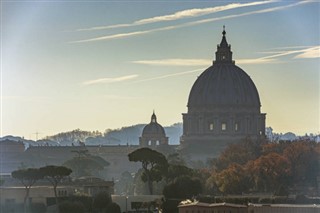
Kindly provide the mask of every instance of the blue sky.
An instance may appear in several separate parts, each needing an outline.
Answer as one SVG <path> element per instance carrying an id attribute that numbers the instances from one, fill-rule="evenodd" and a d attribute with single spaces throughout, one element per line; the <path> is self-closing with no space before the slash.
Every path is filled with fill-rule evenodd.
<path id="1" fill-rule="evenodd" d="M 153 108 L 158 116 L 158 120 L 163 126 L 183 121 L 181 113 L 187 112 L 186 104 L 191 87 L 202 71 L 212 64 L 217 45 L 221 40 L 222 25 L 226 25 L 227 39 L 231 46 L 236 64 L 246 71 L 255 83 L 260 95 L 262 106 L 261 111 L 267 114 L 267 126 L 272 126 L 275 132 L 319 133 L 319 74 L 320 70 L 319 55 L 320 36 L 319 19 L 320 5 L 319 1 L 139 1 L 1 1 L 1 135 L 18 135 L 35 140 L 34 132 L 41 132 L 40 137 L 78 128 L 86 130 L 101 130 L 149 122 Z"/>

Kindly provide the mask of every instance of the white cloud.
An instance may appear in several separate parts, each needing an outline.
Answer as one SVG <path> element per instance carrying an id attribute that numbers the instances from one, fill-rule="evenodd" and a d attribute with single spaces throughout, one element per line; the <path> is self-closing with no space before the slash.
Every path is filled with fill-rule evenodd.
<path id="1" fill-rule="evenodd" d="M 174 28 L 174 26 L 170 26 L 166 27 L 155 29 L 144 31 L 139 31 L 126 33 L 116 34 L 106 36 L 98 37 L 90 39 L 87 39 L 75 41 L 68 42 L 71 43 L 80 43 L 91 42 L 105 40 L 109 40 L 123 38 L 140 35 L 147 34 L 159 31 L 169 30 Z"/>
<path id="2" fill-rule="evenodd" d="M 268 59 L 277 58 L 283 56 L 291 55 L 295 54 L 297 55 L 292 58 L 294 59 L 313 58 L 319 58 L 320 56 L 320 45 L 316 45 L 318 46 L 301 46 L 283 47 L 276 48 L 280 50 L 281 51 L 267 52 L 263 52 L 266 53 L 273 53 L 273 55 L 268 56 L 261 58 L 264 59 Z M 287 50 L 289 49 L 294 49 L 292 50 Z"/>
<path id="3" fill-rule="evenodd" d="M 282 49 L 291 49 L 302 48 L 304 49 L 292 50 L 286 50 L 271 52 L 263 52 L 266 53 L 274 53 L 268 56 L 256 58 L 242 59 L 235 59 L 236 64 L 258 64 L 275 63 L 279 62 L 278 58 L 283 56 L 299 54 L 293 57 L 293 59 L 312 58 L 320 58 L 320 46 L 312 46 L 314 47 L 306 46 L 309 48 L 303 48 L 304 46 L 298 46 L 294 47 L 286 47 Z M 172 59 L 168 59 L 146 60 L 140 60 L 132 61 L 132 63 L 139 64 L 157 66 L 209 66 L 212 64 L 212 60 L 200 59 L 180 59 L 174 58 Z M 281 49 L 280 47 L 276 49 Z"/>
<path id="4" fill-rule="evenodd" d="M 159 22 L 167 21 L 171 21 L 181 19 L 206 15 L 214 13 L 237 8 L 253 6 L 270 3 L 275 1 L 270 0 L 272 1 L 262 1 L 246 3 L 232 3 L 227 5 L 214 7 L 206 8 L 196 8 L 187 10 L 179 11 L 173 14 L 161 16 L 158 16 L 150 18 L 144 19 L 134 22 L 136 24 L 143 24 Z"/>
<path id="5" fill-rule="evenodd" d="M 144 60 L 132 61 L 132 63 L 139 64 L 149 65 L 158 66 L 204 66 L 208 67 L 208 66 L 212 65 L 212 60 L 200 59 L 160 59 L 158 60 Z M 261 64 L 272 63 L 276 62 L 276 59 L 261 57 L 263 58 L 245 59 L 238 59 L 236 60 L 236 64 Z"/>
<path id="6" fill-rule="evenodd" d="M 206 68 L 205 67 L 203 68 L 192 70 L 176 73 L 165 75 L 155 77 L 146 79 L 139 80 L 132 83 L 137 83 L 149 81 L 161 79 L 172 77 L 184 75 L 196 72 L 202 71 Z"/>
<path id="7" fill-rule="evenodd" d="M 256 14 L 267 13 L 285 9 L 303 4 L 308 3 L 310 3 L 310 1 L 301 1 L 299 2 L 298 2 L 283 6 L 273 7 L 265 9 L 252 11 L 239 14 L 232 15 L 219 17 L 207 19 L 191 22 L 184 24 L 180 25 L 176 25 L 176 28 L 190 26 L 201 24 L 223 20 L 232 18 L 236 18 L 244 16 L 252 15 Z"/>
<path id="8" fill-rule="evenodd" d="M 236 60 L 236 64 L 261 64 L 274 63 L 278 61 L 275 59 L 261 58 L 258 58 L 254 59 L 240 59 Z"/>
<path id="9" fill-rule="evenodd" d="M 68 42 L 71 43 L 80 43 L 89 42 L 105 40 L 115 39 L 128 37 L 144 34 L 150 33 L 147 31 L 138 31 L 136 32 L 126 33 L 110 35 L 109 36 L 105 36 L 89 39 L 80 40 L 76 41 Z"/>
<path id="10" fill-rule="evenodd" d="M 124 76 L 113 78 L 103 78 L 92 80 L 87 81 L 83 82 L 83 85 L 87 85 L 100 84 L 112 83 L 125 81 L 136 78 L 137 77 L 139 76 L 135 74 L 134 75 L 130 75 Z"/>
<path id="11" fill-rule="evenodd" d="M 128 24 L 120 24 L 105 26 L 101 26 L 83 29 L 79 29 L 76 31 L 80 31 L 101 30 L 106 29 L 119 28 L 135 26 L 147 24 L 152 23 L 170 21 L 188 18 L 195 17 L 197 17 L 214 13 L 243 7 L 247 7 L 260 5 L 275 2 L 274 0 L 269 0 L 267 1 L 261 1 L 245 3 L 233 3 L 221 6 L 212 7 L 206 8 L 197 8 L 179 11 L 172 14 L 160 16 L 150 17 L 152 18 L 141 19 L 132 23 Z"/>
<path id="12" fill-rule="evenodd" d="M 294 58 L 298 59 L 307 58 L 320 58 L 320 46 L 316 46 L 314 47 L 302 50 L 302 53 L 295 56 Z"/>
<path id="13" fill-rule="evenodd" d="M 311 47 L 313 46 L 288 46 L 284 47 L 278 47 L 272 48 L 269 50 L 283 50 L 281 51 L 288 49 L 298 49 Z M 270 51 L 266 52 L 260 52 L 263 53 L 275 53 L 276 51 L 272 52 Z M 280 52 L 278 51 L 276 52 Z"/>
<path id="14" fill-rule="evenodd" d="M 126 33 L 115 34 L 88 39 L 68 42 L 71 43 L 79 43 L 90 42 L 106 40 L 110 40 L 114 39 L 123 38 L 134 36 L 147 34 L 160 31 L 163 31 L 175 29 L 201 24 L 218 21 L 228 19 L 234 18 L 251 15 L 255 14 L 266 13 L 284 9 L 311 2 L 309 1 L 302 1 L 284 6 L 274 7 L 266 9 L 259 10 L 238 14 L 232 15 L 213 18 L 200 20 L 191 22 L 184 23 L 184 24 L 168 26 L 167 27 L 159 28 L 143 31 L 138 31 Z"/>

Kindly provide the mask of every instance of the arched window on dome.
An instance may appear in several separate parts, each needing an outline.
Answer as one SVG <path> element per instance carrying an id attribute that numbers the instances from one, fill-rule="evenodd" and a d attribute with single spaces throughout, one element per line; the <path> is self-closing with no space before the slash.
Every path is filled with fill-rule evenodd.
<path id="1" fill-rule="evenodd" d="M 214 130 L 214 125 L 215 124 L 211 123 L 209 125 L 209 130 L 212 131 Z"/>
<path id="2" fill-rule="evenodd" d="M 224 121 L 221 125 L 221 129 L 222 131 L 226 131 L 227 129 L 227 125 Z"/>
<path id="3" fill-rule="evenodd" d="M 235 123 L 234 130 L 237 132 L 239 129 L 239 124 L 237 123 Z"/>

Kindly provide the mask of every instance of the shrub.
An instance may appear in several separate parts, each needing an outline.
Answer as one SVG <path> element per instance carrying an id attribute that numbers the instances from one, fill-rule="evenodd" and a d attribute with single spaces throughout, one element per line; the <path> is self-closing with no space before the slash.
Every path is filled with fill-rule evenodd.
<path id="1" fill-rule="evenodd" d="M 31 203 L 29 207 L 29 212 L 34 213 L 45 213 L 47 209 L 46 210 L 46 205 L 43 203 Z"/>
<path id="2" fill-rule="evenodd" d="M 85 213 L 85 207 L 79 202 L 73 202 L 68 201 L 61 203 L 59 206 L 59 213 Z"/>

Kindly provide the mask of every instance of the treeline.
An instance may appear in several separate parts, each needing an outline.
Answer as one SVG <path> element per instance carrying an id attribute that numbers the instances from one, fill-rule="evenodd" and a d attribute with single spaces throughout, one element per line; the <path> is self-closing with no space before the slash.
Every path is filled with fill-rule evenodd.
<path id="1" fill-rule="evenodd" d="M 121 144 L 124 145 L 128 144 L 137 145 L 139 144 L 139 138 L 142 133 L 142 131 L 146 124 L 139 124 L 131 126 L 124 127 L 117 129 L 107 129 L 103 132 L 97 131 L 86 131 L 78 129 L 66 132 L 59 133 L 54 135 L 45 137 L 43 140 L 37 142 L 43 141 L 44 142 L 48 141 L 52 141 L 57 143 L 61 145 L 69 145 L 67 146 L 76 145 L 84 145 L 81 143 L 85 143 L 87 145 L 117 145 Z M 170 139 L 170 144 L 179 144 L 179 139 L 182 134 L 182 123 L 177 123 L 167 127 L 164 127 L 167 135 Z"/>
<path id="2" fill-rule="evenodd" d="M 230 145 L 220 156 L 219 158 L 211 161 L 211 165 L 210 176 L 207 181 L 207 187 L 211 188 L 211 191 L 216 191 L 225 194 L 239 194 L 257 192 L 265 192 L 272 193 L 276 195 L 288 195 L 288 193 L 298 193 L 308 188 L 312 190 L 316 193 L 317 187 L 317 177 L 319 174 L 319 166 L 320 144 L 308 141 L 280 142 L 279 143 L 257 142 L 247 140 L 241 143 Z"/>
<path id="3" fill-rule="evenodd" d="M 84 142 L 87 138 L 92 137 L 102 136 L 102 133 L 98 131 L 86 131 L 78 129 L 74 130 L 71 130 L 73 131 L 59 133 L 55 135 L 51 136 L 48 136 L 44 139 L 54 141 L 60 143 L 66 143 L 64 142 L 75 143 Z"/>
<path id="4" fill-rule="evenodd" d="M 125 194 L 150 194 L 154 193 L 159 194 L 163 194 L 164 198 L 159 202 L 158 207 L 165 213 L 169 213 L 178 212 L 177 207 L 180 201 L 187 199 L 197 199 L 204 202 L 227 202 L 245 204 L 249 202 L 262 203 L 319 203 L 319 199 L 315 200 L 311 200 L 304 195 L 317 194 L 317 178 L 319 171 L 320 144 L 308 141 L 301 141 L 272 143 L 265 141 L 260 141 L 244 140 L 243 142 L 231 145 L 221 154 L 219 158 L 208 161 L 208 168 L 194 169 L 189 168 L 179 154 L 175 153 L 166 157 L 156 151 L 145 148 L 139 149 L 129 154 L 129 161 L 142 162 L 142 168 L 132 177 L 127 171 L 119 181 L 123 187 L 118 192 Z M 137 190 L 140 186 L 144 186 L 143 190 Z M 288 195 L 296 195 L 295 199 Z"/>

